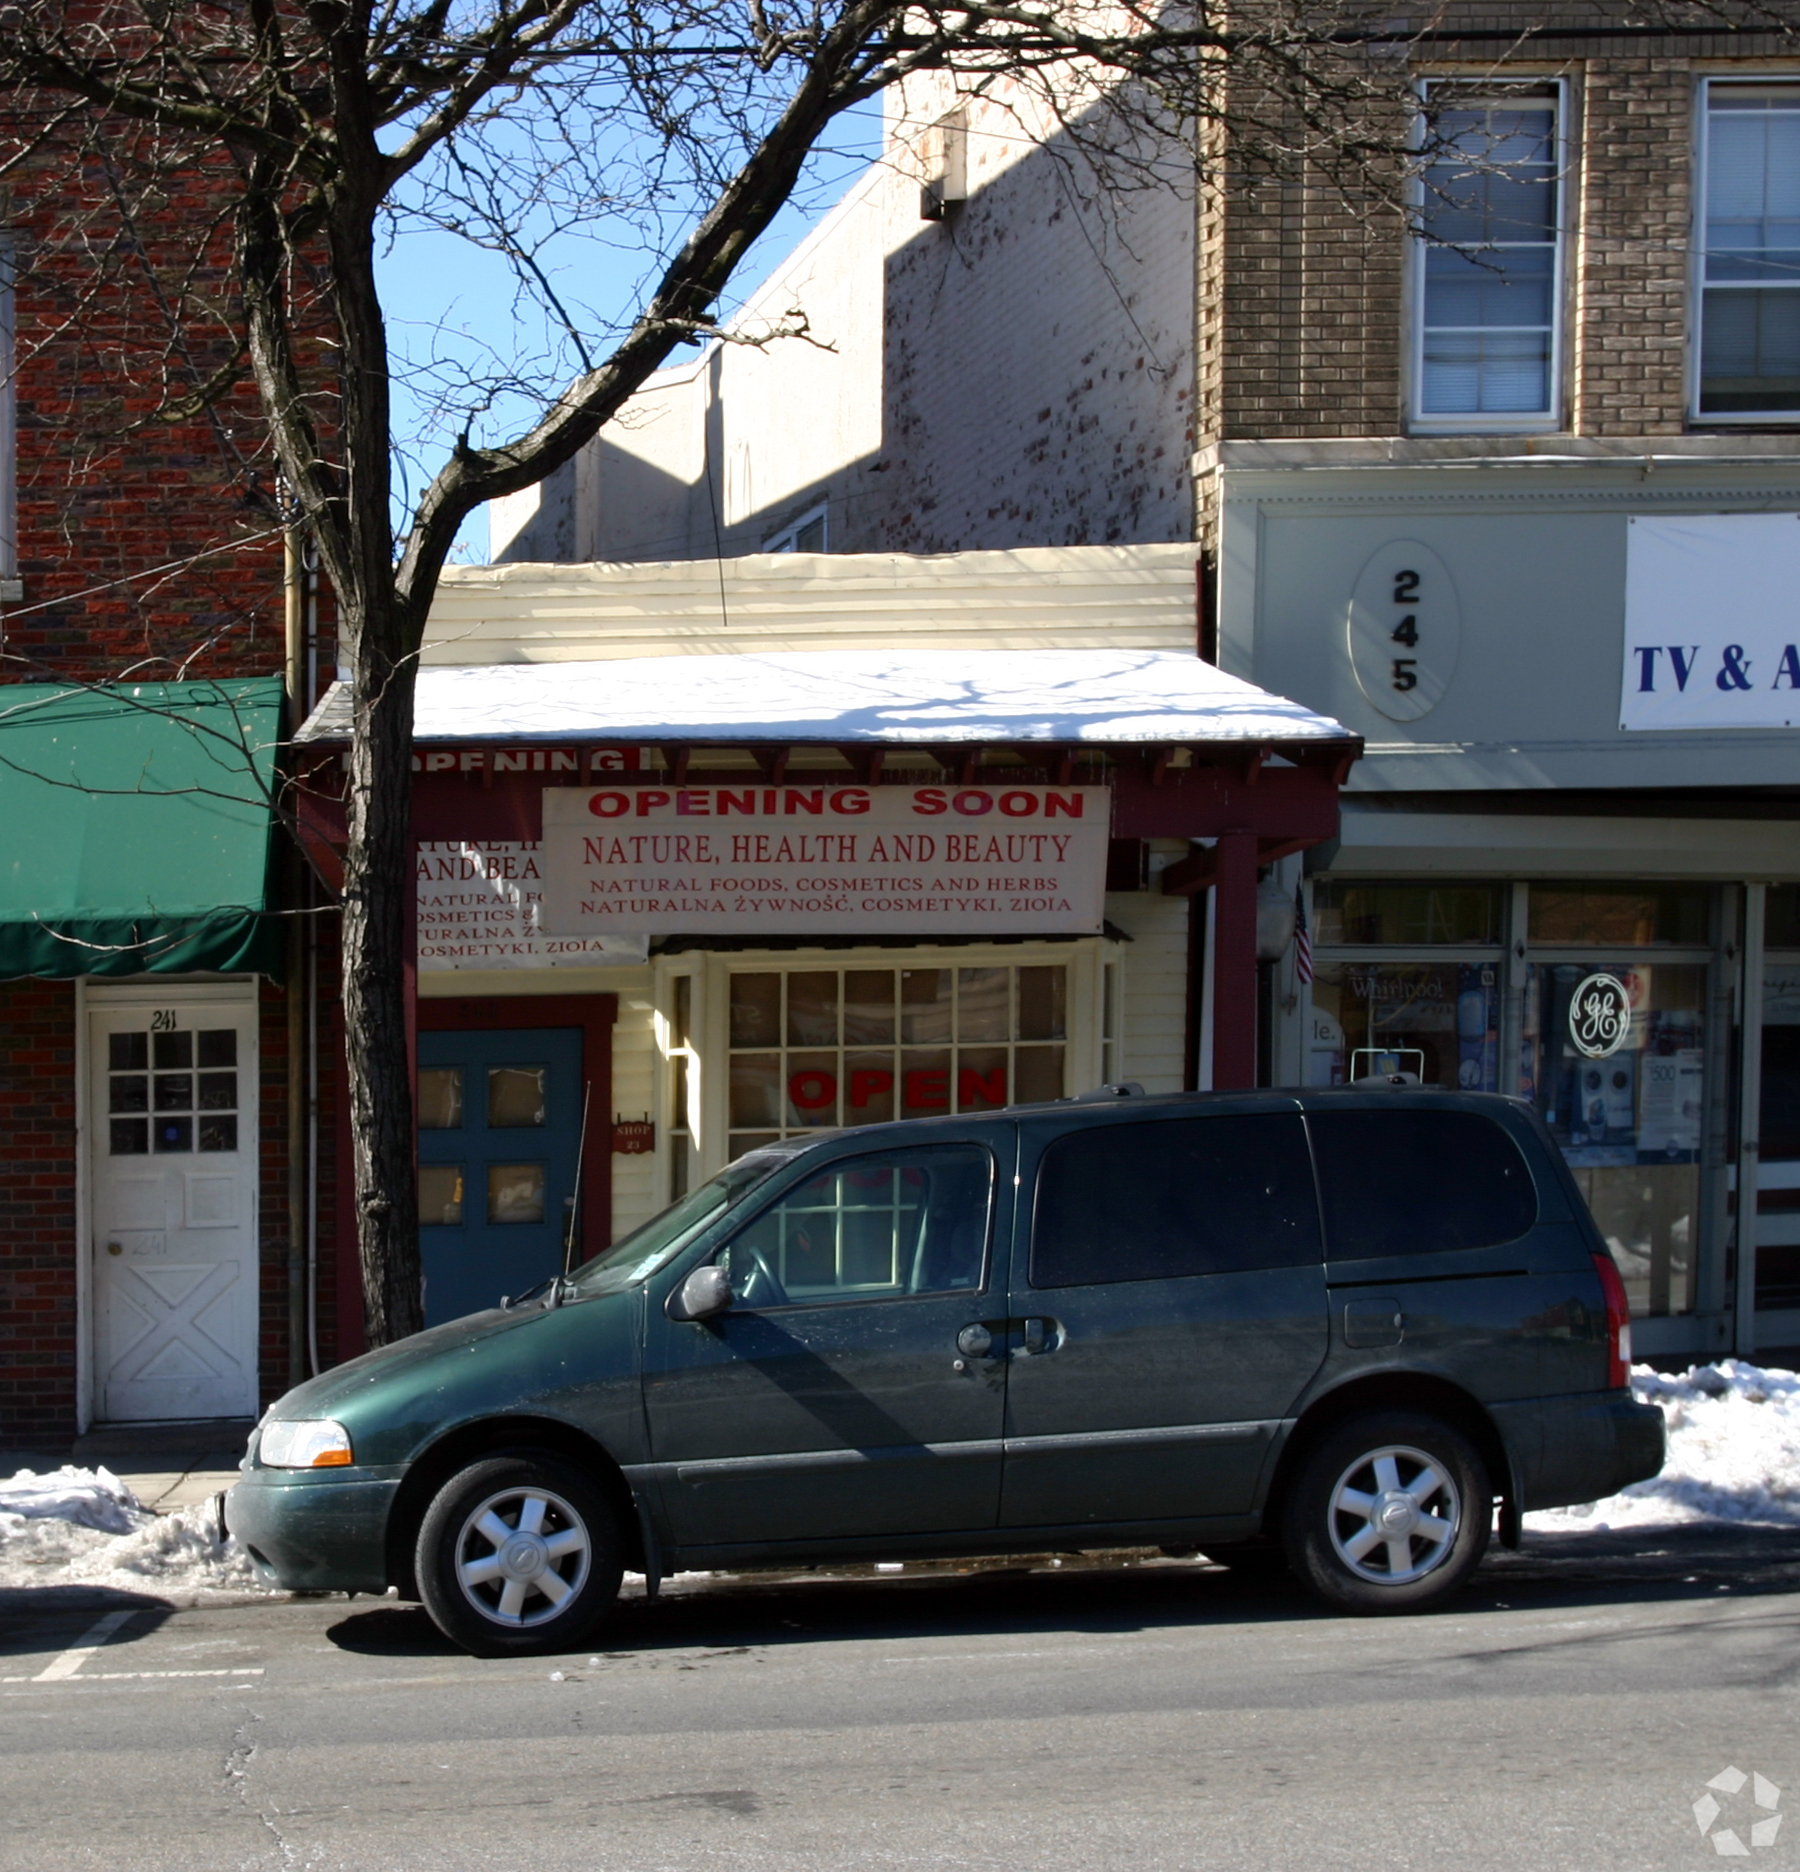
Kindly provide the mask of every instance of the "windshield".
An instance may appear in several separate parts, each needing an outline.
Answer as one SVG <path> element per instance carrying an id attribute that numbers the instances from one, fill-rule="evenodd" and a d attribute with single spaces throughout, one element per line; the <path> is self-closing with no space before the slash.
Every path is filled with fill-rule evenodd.
<path id="1" fill-rule="evenodd" d="M 792 1150 L 770 1149 L 748 1153 L 575 1271 L 570 1284 L 573 1293 L 584 1297 L 618 1290 L 650 1276 L 711 1222 L 795 1154 Z"/>

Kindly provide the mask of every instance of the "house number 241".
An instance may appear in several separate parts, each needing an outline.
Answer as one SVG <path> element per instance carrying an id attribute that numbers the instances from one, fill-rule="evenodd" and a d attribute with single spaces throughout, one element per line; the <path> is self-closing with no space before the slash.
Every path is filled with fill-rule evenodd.
<path id="1" fill-rule="evenodd" d="M 1432 548 L 1415 540 L 1393 540 L 1377 549 L 1365 563 L 1353 589 L 1349 611 L 1347 646 L 1358 685 L 1371 706 L 1390 719 L 1405 722 L 1426 714 L 1444 697 L 1454 675 L 1460 644 L 1459 606 L 1455 585 L 1444 562 Z"/>

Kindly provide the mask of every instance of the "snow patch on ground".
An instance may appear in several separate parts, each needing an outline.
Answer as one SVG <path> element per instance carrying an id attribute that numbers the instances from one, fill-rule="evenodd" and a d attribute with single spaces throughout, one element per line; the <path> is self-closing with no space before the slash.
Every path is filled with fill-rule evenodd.
<path id="1" fill-rule="evenodd" d="M 234 1595 L 271 1592 L 237 1544 L 219 1531 L 213 1503 L 159 1516 L 141 1505 L 129 1487 L 104 1468 L 90 1470 L 65 1467 L 41 1476 L 27 1469 L 0 1481 L 0 1588 L 82 1585 L 187 1596 L 226 1592 Z"/>
<path id="2" fill-rule="evenodd" d="M 1599 1502 L 1528 1514 L 1525 1530 L 1548 1533 L 1603 1532 L 1626 1528 L 1706 1523 L 1800 1526 L 1800 1374 L 1729 1359 L 1671 1376 L 1640 1365 L 1630 1374 L 1633 1395 L 1662 1406 L 1668 1428 L 1668 1454 L 1662 1474 Z"/>

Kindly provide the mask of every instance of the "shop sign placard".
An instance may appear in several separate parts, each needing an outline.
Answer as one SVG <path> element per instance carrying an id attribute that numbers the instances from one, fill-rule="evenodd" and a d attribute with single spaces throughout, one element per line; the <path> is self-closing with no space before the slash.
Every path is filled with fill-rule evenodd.
<path id="1" fill-rule="evenodd" d="M 1788 513 L 1629 519 L 1620 726 L 1626 730 L 1781 728 L 1800 725 L 1800 515 Z"/>
<path id="2" fill-rule="evenodd" d="M 784 784 L 549 789 L 543 794 L 543 930 L 566 938 L 615 932 L 769 934 L 1093 934 L 1102 928 L 1110 797 L 1108 788 L 1006 785 L 868 786 L 803 782 Z"/>
<path id="3" fill-rule="evenodd" d="M 1674 1159 L 1688 1157 L 1700 1149 L 1704 1083 L 1703 1054 L 1700 1049 L 1678 1049 L 1671 1054 L 1647 1054 L 1643 1057 L 1640 1093 L 1641 1101 L 1636 1142 L 1639 1161 L 1655 1153 Z"/>
<path id="4" fill-rule="evenodd" d="M 541 850 L 536 843 L 489 841 L 419 842 L 415 857 L 418 966 L 423 970 L 540 968 L 562 966 L 628 965 L 646 960 L 648 940 L 642 936 L 593 932 L 583 936 L 548 936 L 541 927 Z"/>

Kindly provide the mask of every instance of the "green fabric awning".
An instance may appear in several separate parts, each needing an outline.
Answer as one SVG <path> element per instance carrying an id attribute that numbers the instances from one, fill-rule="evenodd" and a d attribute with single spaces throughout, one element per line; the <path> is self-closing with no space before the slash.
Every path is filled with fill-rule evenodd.
<path id="1" fill-rule="evenodd" d="M 0 685 L 0 979 L 210 971 L 279 974 L 284 946 L 279 920 L 263 914 L 269 905 L 273 787 L 283 699 L 279 679 L 74 686 L 55 684 Z"/>

